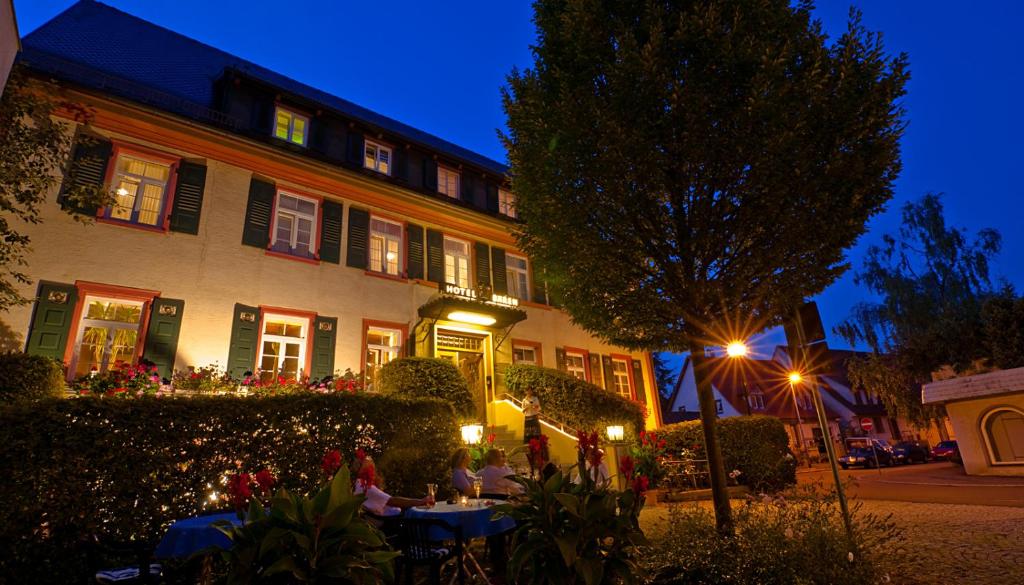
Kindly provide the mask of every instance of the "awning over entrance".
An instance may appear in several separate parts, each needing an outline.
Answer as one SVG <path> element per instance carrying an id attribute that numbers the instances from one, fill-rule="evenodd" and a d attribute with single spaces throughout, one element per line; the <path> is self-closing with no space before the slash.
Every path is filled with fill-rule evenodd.
<path id="1" fill-rule="evenodd" d="M 515 307 L 488 301 L 442 292 L 418 308 L 419 316 L 426 319 L 451 321 L 498 328 L 505 328 L 527 319 L 526 312 Z"/>

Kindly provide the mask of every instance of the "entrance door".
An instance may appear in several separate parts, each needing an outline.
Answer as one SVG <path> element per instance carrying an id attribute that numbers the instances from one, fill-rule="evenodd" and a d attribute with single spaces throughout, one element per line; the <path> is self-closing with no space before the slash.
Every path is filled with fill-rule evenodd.
<path id="1" fill-rule="evenodd" d="M 440 330 L 437 334 L 436 357 L 450 361 L 455 365 L 466 380 L 475 403 L 477 416 L 480 421 L 486 420 L 486 363 L 485 359 L 486 337 L 444 330 Z"/>

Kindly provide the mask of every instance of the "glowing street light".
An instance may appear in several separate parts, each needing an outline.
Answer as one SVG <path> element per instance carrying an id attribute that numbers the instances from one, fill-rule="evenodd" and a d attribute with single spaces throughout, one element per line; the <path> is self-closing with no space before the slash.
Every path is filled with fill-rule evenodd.
<path id="1" fill-rule="evenodd" d="M 798 372 L 794 371 L 788 374 L 788 378 L 790 383 L 796 385 L 794 384 L 799 384 L 802 380 L 802 375 Z"/>
<path id="2" fill-rule="evenodd" d="M 747 356 L 748 350 L 746 344 L 740 341 L 733 341 L 728 344 L 726 348 L 727 356 L 731 358 L 738 358 Z"/>
<path id="3" fill-rule="evenodd" d="M 469 424 L 461 427 L 461 434 L 464 443 L 468 445 L 477 445 L 481 443 L 483 436 L 483 425 L 479 424 Z"/>

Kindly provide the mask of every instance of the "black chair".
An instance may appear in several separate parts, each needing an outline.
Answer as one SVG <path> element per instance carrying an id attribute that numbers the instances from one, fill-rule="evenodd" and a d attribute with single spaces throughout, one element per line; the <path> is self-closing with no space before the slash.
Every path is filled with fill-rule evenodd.
<path id="1" fill-rule="evenodd" d="M 415 568 L 419 566 L 426 566 L 430 573 L 431 584 L 440 585 L 442 568 L 450 562 L 455 561 L 459 585 L 465 584 L 465 573 L 463 559 L 463 553 L 465 545 L 461 526 L 453 526 L 440 519 L 406 518 L 399 523 L 398 534 L 398 542 L 401 555 L 398 560 L 399 576 L 404 572 L 407 585 L 412 585 Z M 438 529 L 450 536 L 442 541 L 432 536 L 432 530 L 436 533 Z"/>
<path id="2" fill-rule="evenodd" d="M 161 583 L 164 568 L 158 563 L 153 562 L 154 544 L 143 541 L 113 542 L 102 539 L 95 535 L 90 535 L 86 543 L 89 565 L 92 582 L 105 585 L 132 585 Z M 112 568 L 105 568 L 105 562 L 110 558 L 127 560 L 135 564 Z"/>

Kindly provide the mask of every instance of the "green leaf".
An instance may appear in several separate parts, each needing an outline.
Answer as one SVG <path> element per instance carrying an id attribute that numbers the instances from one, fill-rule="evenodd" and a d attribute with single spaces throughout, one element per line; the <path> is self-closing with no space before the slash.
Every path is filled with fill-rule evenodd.
<path id="1" fill-rule="evenodd" d="M 586 585 L 598 585 L 602 582 L 604 575 L 604 566 L 600 559 L 590 559 L 578 558 L 575 563 L 575 568 L 583 577 Z"/>
<path id="2" fill-rule="evenodd" d="M 579 510 L 580 500 L 575 495 L 564 493 L 555 493 L 554 498 L 568 511 L 575 516 L 579 516 Z"/>
<path id="3" fill-rule="evenodd" d="M 577 547 L 579 543 L 579 533 L 571 532 L 557 536 L 554 538 L 562 557 L 565 566 L 572 566 L 577 559 Z"/>

